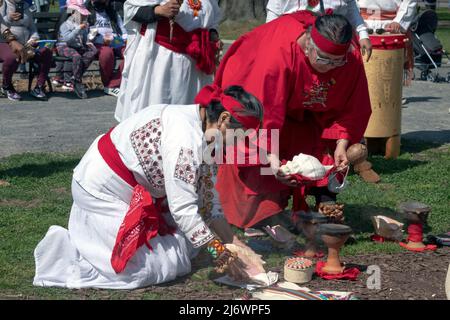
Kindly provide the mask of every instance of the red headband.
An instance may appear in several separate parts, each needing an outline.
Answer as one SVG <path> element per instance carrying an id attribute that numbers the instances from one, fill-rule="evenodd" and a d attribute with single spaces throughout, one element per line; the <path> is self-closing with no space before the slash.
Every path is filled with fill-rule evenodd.
<path id="1" fill-rule="evenodd" d="M 339 56 L 339 55 L 343 55 L 347 52 L 350 45 L 350 41 L 346 44 L 337 44 L 326 38 L 321 34 L 319 32 L 313 23 L 311 31 L 311 38 L 320 50 L 326 53 Z"/>
<path id="2" fill-rule="evenodd" d="M 224 94 L 221 88 L 216 85 L 207 85 L 200 90 L 195 99 L 195 103 L 197 103 L 203 106 L 207 106 L 210 102 L 214 100 L 220 102 L 225 109 L 240 123 L 247 129 L 253 128 L 252 129 L 258 130 L 260 124 L 260 120 L 253 116 L 247 116 L 241 115 L 240 111 L 244 110 L 243 106 L 236 100 L 230 96 Z"/>

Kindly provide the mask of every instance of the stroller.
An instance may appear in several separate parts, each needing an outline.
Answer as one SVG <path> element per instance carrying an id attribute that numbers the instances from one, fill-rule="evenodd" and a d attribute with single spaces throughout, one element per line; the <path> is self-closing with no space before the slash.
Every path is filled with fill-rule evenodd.
<path id="1" fill-rule="evenodd" d="M 433 10 L 425 10 L 417 15 L 412 22 L 410 27 L 412 34 L 414 57 L 414 64 L 420 71 L 420 80 L 438 82 L 450 82 L 450 73 L 445 77 L 440 77 L 436 69 L 436 71 L 435 75 L 430 71 L 441 66 L 442 57 L 444 54 L 448 57 L 439 39 L 434 35 L 438 25 L 438 18 L 436 12 Z"/>

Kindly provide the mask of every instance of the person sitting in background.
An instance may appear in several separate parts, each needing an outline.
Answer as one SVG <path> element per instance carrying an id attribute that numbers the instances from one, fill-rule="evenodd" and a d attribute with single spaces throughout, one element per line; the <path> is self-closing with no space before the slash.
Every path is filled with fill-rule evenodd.
<path id="1" fill-rule="evenodd" d="M 36 87 L 30 92 L 32 96 L 43 101 L 47 99 L 44 89 L 45 82 L 48 76 L 52 61 L 52 52 L 47 48 L 36 49 L 39 36 L 28 5 L 25 1 L 19 0 L 6 0 L 1 6 L 0 11 L 5 27 L 9 29 L 10 33 L 20 44 L 24 46 L 27 53 L 20 58 L 18 56 L 11 47 L 7 44 L 8 40 L 3 37 L 0 40 L 0 60 L 3 61 L 3 78 L 2 89 L 4 94 L 12 101 L 18 101 L 22 99 L 15 89 L 12 82 L 12 78 L 18 67 L 21 61 L 23 63 L 31 60 L 39 65 L 39 73 Z"/>
<path id="2" fill-rule="evenodd" d="M 85 8 L 82 0 L 67 0 L 67 6 L 68 14 L 71 14 L 65 22 L 60 26 L 58 43 L 57 46 L 57 51 L 60 56 L 72 58 L 72 82 L 74 91 L 79 98 L 83 99 L 87 98 L 86 90 L 82 82 L 82 77 L 84 73 L 95 58 L 97 50 L 93 44 L 88 42 L 88 25 L 86 21 L 89 14 L 89 11 Z"/>
<path id="3" fill-rule="evenodd" d="M 122 59 L 118 72 L 114 74 L 115 61 L 115 57 L 123 59 L 123 52 L 125 48 L 124 44 L 127 38 L 127 34 L 121 18 L 111 5 L 109 0 L 91 0 L 86 3 L 87 8 L 91 13 L 88 19 L 91 34 L 96 35 L 93 41 L 98 51 L 97 56 L 99 60 L 100 72 L 105 94 L 107 94 L 118 97 L 119 93 L 124 63 Z M 119 44 L 115 44 L 114 41 L 119 41 Z"/>

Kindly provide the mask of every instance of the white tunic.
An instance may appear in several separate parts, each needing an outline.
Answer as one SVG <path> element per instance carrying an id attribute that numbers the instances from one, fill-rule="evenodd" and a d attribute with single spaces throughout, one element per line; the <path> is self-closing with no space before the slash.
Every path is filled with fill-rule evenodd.
<path id="1" fill-rule="evenodd" d="M 116 274 L 110 262 L 118 231 L 128 209 L 133 188 L 115 174 L 103 159 L 98 150 L 97 143 L 100 137 L 95 140 L 74 171 L 72 186 L 73 204 L 70 215 L 68 230 L 58 226 L 51 226 L 47 234 L 35 249 L 36 272 L 33 284 L 37 286 L 53 286 L 73 288 L 92 287 L 118 289 L 131 289 L 169 281 L 191 272 L 190 258 L 197 252 L 196 248 L 211 240 L 213 235 L 205 221 L 223 216 L 217 194 L 214 188 L 216 171 L 214 167 L 201 163 L 203 136 L 198 105 L 152 105 L 118 125 L 111 134 L 111 138 L 127 168 L 131 171 L 138 182 L 156 198 L 167 196 L 170 212 L 165 214 L 167 222 L 177 227 L 175 235 L 157 236 L 150 241 L 152 252 L 144 244 L 129 261 L 123 273 Z"/>
<path id="2" fill-rule="evenodd" d="M 140 33 L 141 24 L 131 20 L 136 13 L 139 7 L 166 3 L 168 0 L 127 0 L 124 5 L 125 18 L 124 23 L 127 30 L 128 40 L 124 55 L 125 59 L 121 85 L 114 118 L 120 122 L 147 106 L 153 104 L 188 104 L 193 103 L 196 95 L 201 88 L 213 81 L 213 76 L 204 73 L 196 69 L 194 60 L 186 55 L 174 52 L 155 43 L 156 23 L 149 24 L 143 37 Z M 202 0 L 202 7 L 196 18 L 186 0 L 184 1 L 176 18 L 176 22 L 185 30 L 189 32 L 197 28 L 217 29 L 221 17 L 217 0 Z"/>
<path id="3" fill-rule="evenodd" d="M 381 29 L 391 22 L 395 22 L 399 23 L 404 30 L 407 30 L 415 16 L 416 12 L 417 2 L 416 0 L 358 0 L 358 4 L 360 8 L 364 8 L 373 13 L 371 16 L 371 19 L 366 19 L 365 21 L 368 27 L 372 29 Z M 380 10 L 393 12 L 397 12 L 395 19 L 391 20 L 379 20 L 379 14 Z"/>
<path id="4" fill-rule="evenodd" d="M 360 39 L 368 38 L 367 28 L 364 21 L 361 17 L 355 0 L 324 0 L 324 9 L 333 9 L 334 14 L 339 14 L 345 16 L 349 21 L 358 34 Z M 305 10 L 307 9 L 316 12 L 320 12 L 320 6 L 319 1 L 315 7 L 308 6 L 308 0 L 269 0 L 266 8 L 267 10 L 267 17 L 266 22 L 272 21 L 283 14 L 290 13 L 300 10 Z"/>

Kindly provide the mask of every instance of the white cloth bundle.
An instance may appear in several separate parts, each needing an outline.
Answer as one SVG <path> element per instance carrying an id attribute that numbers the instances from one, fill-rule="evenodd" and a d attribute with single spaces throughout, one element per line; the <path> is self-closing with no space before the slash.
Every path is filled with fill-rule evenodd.
<path id="1" fill-rule="evenodd" d="M 300 154 L 296 156 L 290 161 L 280 167 L 280 169 L 283 173 L 287 175 L 294 174 L 298 174 L 313 180 L 320 180 L 325 177 L 327 171 L 334 167 L 332 166 L 326 166 L 322 165 L 320 161 L 316 158 L 310 155 L 300 153 Z"/>

